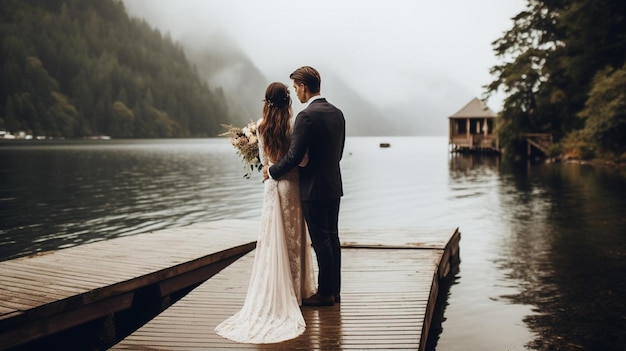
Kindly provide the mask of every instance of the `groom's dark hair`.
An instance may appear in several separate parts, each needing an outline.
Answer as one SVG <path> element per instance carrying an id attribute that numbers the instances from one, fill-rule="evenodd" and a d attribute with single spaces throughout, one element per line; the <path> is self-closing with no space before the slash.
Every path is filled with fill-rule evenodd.
<path id="1" fill-rule="evenodd" d="M 321 79 L 320 75 L 318 71 L 312 67 L 308 66 L 304 66 L 295 70 L 289 77 L 293 80 L 298 83 L 303 83 L 308 88 L 309 92 L 313 93 L 317 93 L 320 91 Z"/>

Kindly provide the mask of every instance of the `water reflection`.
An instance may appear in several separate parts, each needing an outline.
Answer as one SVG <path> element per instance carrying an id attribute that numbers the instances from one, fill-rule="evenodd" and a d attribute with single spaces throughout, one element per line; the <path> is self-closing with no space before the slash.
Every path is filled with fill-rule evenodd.
<path id="1" fill-rule="evenodd" d="M 450 189 L 453 195 L 458 198 L 475 196 L 479 196 L 485 193 L 485 187 L 491 187 L 498 176 L 498 166 L 500 163 L 500 158 L 492 155 L 472 154 L 451 154 L 449 157 L 449 165 Z"/>
<path id="2" fill-rule="evenodd" d="M 503 270 L 509 271 L 507 277 L 520 281 L 520 292 L 505 297 L 513 303 L 534 305 L 534 313 L 523 319 L 538 336 L 528 345 L 534 350 L 623 350 L 626 340 L 626 320 L 624 299 L 615 297 L 626 296 L 624 276 L 626 272 L 626 239 L 624 232 L 626 205 L 624 198 L 626 183 L 621 175 L 614 170 L 567 164 L 548 165 L 524 165 L 520 168 L 500 168 L 503 179 L 500 188 L 503 207 L 510 210 L 505 218 L 510 224 L 510 243 L 503 243 L 502 250 L 508 253 L 497 262 Z"/>
<path id="3" fill-rule="evenodd" d="M 448 154 L 446 138 L 348 138 L 342 164 L 345 194 L 340 215 L 340 227 L 461 227 L 461 269 L 445 294 L 443 319 L 432 327 L 440 331 L 435 348 L 448 351 L 489 350 L 621 350 L 626 343 L 626 234 L 626 176 L 618 170 L 567 164 L 508 164 L 493 156 Z M 242 181 L 242 167 L 230 144 L 223 139 L 160 140 L 59 143 L 24 146 L 0 146 L 0 256 L 2 260 L 41 251 L 154 230 L 225 218 L 258 218 L 263 200 L 260 177 Z M 391 143 L 389 148 L 379 148 L 382 141 Z"/>
<path id="4" fill-rule="evenodd" d="M 626 295 L 626 237 L 624 230 L 626 223 L 626 179 L 620 170 L 572 164 L 507 164 L 492 156 L 469 155 L 454 155 L 449 158 L 449 183 L 451 203 L 458 202 L 463 204 L 454 208 L 463 233 L 461 272 L 456 284 L 452 287 L 440 344 L 444 350 L 464 350 L 456 343 L 469 333 L 490 330 L 497 333 L 497 337 L 490 333 L 488 340 L 473 336 L 473 350 L 622 350 L 626 340 L 626 308 L 622 297 Z M 525 334 L 510 317 L 519 314 L 529 330 Z M 469 314 L 482 315 L 473 321 L 477 327 L 459 321 Z M 476 293 L 476 281 L 486 288 Z M 492 301 L 493 306 L 487 307 L 485 296 Z M 465 327 L 470 331 L 457 331 Z"/>
<path id="5" fill-rule="evenodd" d="M 448 157 L 448 179 L 447 208 L 449 212 L 450 221 L 459 225 L 462 236 L 460 246 L 461 259 L 460 270 L 450 289 L 449 301 L 445 311 L 445 319 L 441 325 L 442 333 L 438 343 L 438 349 L 454 351 L 479 350 L 526 350 L 526 344 L 533 339 L 533 334 L 522 322 L 523 317 L 532 313 L 531 307 L 524 304 L 514 305 L 500 296 L 519 292 L 520 281 L 507 275 L 508 270 L 497 264 L 505 257 L 510 257 L 507 245 L 510 229 L 506 216 L 510 211 L 503 206 L 500 194 L 500 186 L 502 179 L 500 172 L 501 160 L 496 155 L 464 154 L 453 154 Z M 471 339 L 471 343 L 462 341 Z"/>
<path id="6" fill-rule="evenodd" d="M 122 141 L 99 144 L 65 143 L 60 145 L 5 147 L 0 154 L 2 165 L 0 193 L 0 214 L 1 258 L 5 259 L 49 249 L 66 247 L 88 242 L 164 228 L 183 226 L 196 222 L 226 218 L 249 218 L 259 215 L 261 202 L 260 179 L 243 182 L 232 175 L 241 170 L 230 145 L 219 138 L 211 141 L 202 140 L 170 141 Z"/>

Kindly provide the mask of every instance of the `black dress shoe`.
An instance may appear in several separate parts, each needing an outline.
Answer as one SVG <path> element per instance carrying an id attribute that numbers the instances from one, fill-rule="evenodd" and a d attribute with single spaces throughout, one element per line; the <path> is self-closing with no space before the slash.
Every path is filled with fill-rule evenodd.
<path id="1" fill-rule="evenodd" d="M 333 306 L 335 302 L 334 296 L 333 295 L 329 296 L 324 296 L 318 293 L 315 294 L 308 298 L 304 298 L 302 304 L 305 306 Z"/>

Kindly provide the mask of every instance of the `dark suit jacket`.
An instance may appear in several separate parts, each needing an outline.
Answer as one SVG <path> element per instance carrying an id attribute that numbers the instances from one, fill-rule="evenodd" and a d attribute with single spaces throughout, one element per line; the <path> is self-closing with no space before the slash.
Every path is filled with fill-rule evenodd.
<path id="1" fill-rule="evenodd" d="M 269 168 L 269 172 L 274 179 L 278 179 L 291 169 L 298 166 L 308 150 L 308 164 L 300 169 L 300 192 L 302 201 L 320 201 L 340 198 L 343 194 L 341 173 L 339 164 L 342 157 L 345 141 L 345 120 L 342 112 L 333 105 L 327 102 L 325 98 L 320 98 L 311 102 L 309 106 L 297 115 L 294 126 L 289 151 L 280 161 Z"/>

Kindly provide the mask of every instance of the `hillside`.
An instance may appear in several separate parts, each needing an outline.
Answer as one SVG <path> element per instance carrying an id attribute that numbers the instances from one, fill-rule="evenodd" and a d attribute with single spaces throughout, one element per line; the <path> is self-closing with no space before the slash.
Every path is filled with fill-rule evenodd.
<path id="1" fill-rule="evenodd" d="M 143 20 L 129 17 L 121 1 L 109 0 L 0 0 L 0 129 L 11 132 L 24 131 L 35 136 L 70 138 L 103 135 L 120 138 L 187 137 L 216 136 L 221 130 L 220 123 L 237 121 L 241 118 L 229 106 L 222 88 L 212 88 L 198 73 L 197 67 L 189 62 L 181 45 L 154 29 Z"/>

